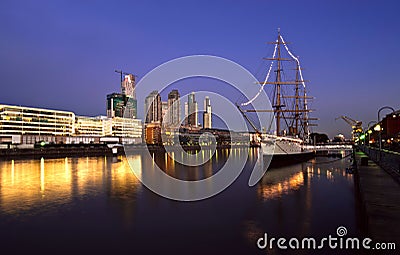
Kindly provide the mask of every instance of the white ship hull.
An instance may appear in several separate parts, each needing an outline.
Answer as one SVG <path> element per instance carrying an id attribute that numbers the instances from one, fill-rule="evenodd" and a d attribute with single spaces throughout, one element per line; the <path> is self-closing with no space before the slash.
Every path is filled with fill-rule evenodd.
<path id="1" fill-rule="evenodd" d="M 300 139 L 287 137 L 283 137 L 270 135 L 266 135 L 262 137 L 261 144 L 263 155 L 270 156 L 278 156 L 282 157 L 287 156 L 300 155 L 313 153 L 313 151 L 309 150 L 303 145 L 303 141 Z"/>

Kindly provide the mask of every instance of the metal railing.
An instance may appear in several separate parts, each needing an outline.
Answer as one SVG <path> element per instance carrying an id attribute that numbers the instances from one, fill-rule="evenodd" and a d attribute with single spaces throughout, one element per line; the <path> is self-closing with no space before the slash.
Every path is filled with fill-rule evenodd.
<path id="1" fill-rule="evenodd" d="M 391 174 L 397 176 L 395 177 L 400 177 L 400 153 L 398 152 L 391 151 L 368 146 L 360 145 L 359 144 L 358 148 L 368 155 L 371 160 L 372 160 L 385 170 Z"/>

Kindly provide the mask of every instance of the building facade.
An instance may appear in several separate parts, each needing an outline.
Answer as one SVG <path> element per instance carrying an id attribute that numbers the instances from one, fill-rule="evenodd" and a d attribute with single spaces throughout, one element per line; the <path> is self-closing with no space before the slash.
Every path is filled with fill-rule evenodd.
<path id="1" fill-rule="evenodd" d="M 135 80 L 135 76 L 131 74 L 127 75 L 125 75 L 124 79 L 121 83 L 121 90 L 122 94 L 126 96 L 136 100 L 135 85 L 136 87 Z"/>
<path id="2" fill-rule="evenodd" d="M 0 134 L 18 134 L 22 135 L 26 134 L 58 136 L 68 136 L 74 133 L 75 114 L 72 112 L 37 108 L 6 105 L 0 105 Z"/>
<path id="3" fill-rule="evenodd" d="M 137 118 L 137 100 L 131 97 L 126 97 L 126 102 L 123 116 L 122 117 L 126 118 L 130 118 L 134 119 Z M 118 115 L 117 117 L 119 117 Z"/>
<path id="4" fill-rule="evenodd" d="M 185 103 L 185 112 L 186 124 L 189 126 L 195 126 L 195 128 L 198 124 L 198 105 L 195 98 L 195 93 L 193 92 L 188 95 L 188 101 L 186 105 Z"/>
<path id="5" fill-rule="evenodd" d="M 160 122 L 162 121 L 162 108 L 161 97 L 158 91 L 153 91 L 146 97 L 145 102 L 145 123 Z"/>
<path id="6" fill-rule="evenodd" d="M 134 138 L 141 139 L 142 135 L 142 125 L 141 120 L 138 119 L 122 118 L 117 117 L 112 119 L 112 128 L 111 132 L 112 136 L 123 137 L 129 137 Z"/>
<path id="7" fill-rule="evenodd" d="M 162 144 L 161 127 L 160 123 L 156 122 L 152 122 L 154 123 L 150 123 L 146 124 L 145 133 L 145 140 L 146 144 L 160 145 Z"/>
<path id="8" fill-rule="evenodd" d="M 389 139 L 396 138 L 400 138 L 400 110 L 398 110 L 385 116 L 382 121 L 382 137 Z"/>
<path id="9" fill-rule="evenodd" d="M 118 93 L 107 94 L 107 116 L 108 118 L 119 117 L 123 117 L 124 115 L 124 110 L 126 102 L 126 97 L 124 94 Z"/>
<path id="10" fill-rule="evenodd" d="M 121 84 L 121 91 L 122 93 L 125 97 L 125 107 L 123 116 L 116 116 L 118 117 L 133 118 L 137 118 L 137 102 L 135 88 L 136 84 L 135 83 L 135 76 L 131 74 L 127 75 L 125 75 L 124 79 Z"/>
<path id="11" fill-rule="evenodd" d="M 172 90 L 168 95 L 168 114 L 167 123 L 165 123 L 169 126 L 173 126 L 175 127 L 180 125 L 181 119 L 181 114 L 180 95 L 178 91 L 179 90 Z"/>
<path id="12" fill-rule="evenodd" d="M 161 106 L 162 111 L 161 109 L 162 113 L 162 123 L 164 124 L 168 123 L 168 113 L 167 115 L 168 109 L 168 103 L 167 101 L 163 101 L 161 102 L 162 108 Z"/>
<path id="13" fill-rule="evenodd" d="M 212 127 L 212 113 L 210 100 L 208 96 L 206 96 L 204 100 L 204 104 L 203 121 L 203 128 L 211 129 Z"/>
<path id="14" fill-rule="evenodd" d="M 117 93 L 107 94 L 107 117 L 110 118 L 116 117 L 135 118 L 137 117 L 137 101 L 135 98 L 124 95 L 126 94 Z"/>
<path id="15" fill-rule="evenodd" d="M 82 116 L 77 116 L 72 112 L 37 108 L 6 105 L 0 105 L 0 143 L 23 144 L 32 144 L 44 141 L 48 143 L 87 143 L 92 142 L 96 143 L 100 142 L 100 137 L 106 137 L 110 136 L 122 138 L 120 142 L 131 143 L 142 143 L 142 125 L 141 120 L 121 117 L 108 118 L 105 116 L 92 117 Z"/>
<path id="16" fill-rule="evenodd" d="M 106 116 L 91 117 L 83 116 L 76 116 L 74 132 L 74 135 L 79 136 L 111 136 L 112 134 L 112 123 L 113 119 L 105 117 Z"/>

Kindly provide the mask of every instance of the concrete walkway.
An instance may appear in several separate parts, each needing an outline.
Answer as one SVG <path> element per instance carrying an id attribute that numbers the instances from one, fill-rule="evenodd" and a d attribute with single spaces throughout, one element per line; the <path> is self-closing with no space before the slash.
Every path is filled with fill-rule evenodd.
<path id="1" fill-rule="evenodd" d="M 358 170 L 355 177 L 358 178 L 358 184 L 362 201 L 366 214 L 367 232 L 374 241 L 389 242 L 396 242 L 396 247 L 400 245 L 400 184 L 393 179 L 390 175 L 371 160 L 368 160 L 368 166 L 361 166 L 361 157 L 367 157 L 367 155 L 362 152 L 356 152 L 356 159 L 358 167 Z"/>

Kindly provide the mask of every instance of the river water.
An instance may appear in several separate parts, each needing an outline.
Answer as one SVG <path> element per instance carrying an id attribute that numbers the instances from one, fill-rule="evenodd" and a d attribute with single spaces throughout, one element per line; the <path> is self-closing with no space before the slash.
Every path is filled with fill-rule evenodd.
<path id="1" fill-rule="evenodd" d="M 353 177 L 344 170 L 350 165 L 348 158 L 325 163 L 334 160 L 329 158 L 316 158 L 308 162 L 268 170 L 261 181 L 252 188 L 247 185 L 251 171 L 256 159 L 257 149 L 251 149 L 244 171 L 232 185 L 221 193 L 211 198 L 195 202 L 179 202 L 160 197 L 142 185 L 132 172 L 125 157 L 114 158 L 93 157 L 31 160 L 16 160 L 0 161 L 0 250 L 5 254 L 253 254 L 280 254 L 284 252 L 275 247 L 270 250 L 258 250 L 256 241 L 266 233 L 274 237 L 325 237 L 336 234 L 336 229 L 340 226 L 347 227 L 348 236 L 358 236 L 362 235 L 357 199 Z M 207 163 L 192 169 L 173 162 L 162 153 L 155 155 L 156 162 L 171 175 L 183 179 L 197 180 L 210 176 L 221 168 L 229 154 L 240 159 L 240 148 L 232 151 L 221 150 Z M 145 158 L 139 152 L 131 157 L 134 166 L 142 172 L 151 171 L 155 163 Z M 318 253 L 303 250 L 294 252 L 303 254 Z"/>

